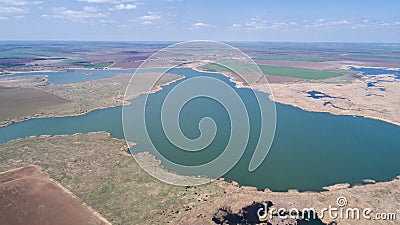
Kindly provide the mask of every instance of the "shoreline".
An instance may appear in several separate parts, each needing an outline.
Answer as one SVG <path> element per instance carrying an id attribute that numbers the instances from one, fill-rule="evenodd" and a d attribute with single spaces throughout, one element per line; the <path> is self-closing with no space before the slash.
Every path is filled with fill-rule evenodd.
<path id="1" fill-rule="evenodd" d="M 237 181 L 233 180 L 227 180 L 222 177 L 215 179 L 207 177 L 201 177 L 182 175 L 173 171 L 170 171 L 165 168 L 164 167 L 159 159 L 158 159 L 152 154 L 147 151 L 145 151 L 133 154 L 124 149 L 128 155 L 125 155 L 132 157 L 136 160 L 140 158 L 146 158 L 147 160 L 154 161 L 154 165 L 156 165 L 159 169 L 172 176 L 176 176 L 184 178 L 195 179 L 204 179 L 209 181 L 203 184 L 206 184 L 212 182 L 220 182 L 242 189 L 253 189 L 260 192 L 281 193 L 289 193 L 293 192 L 300 193 L 323 193 L 330 192 L 338 190 L 342 190 L 351 189 L 357 187 L 361 187 L 371 185 L 389 183 L 395 181 L 400 180 L 400 174 L 394 177 L 387 180 L 379 181 L 367 178 L 363 179 L 362 182 L 353 184 L 347 183 L 337 183 L 330 185 L 321 187 L 321 190 L 308 190 L 288 189 L 284 191 L 279 191 L 271 190 L 268 188 L 261 190 L 254 186 L 244 185 L 240 185 Z M 88 132 L 91 133 L 106 133 L 111 139 L 122 140 L 117 138 L 113 137 L 107 132 L 99 131 L 101 132 Z M 146 171 L 146 169 L 142 168 L 143 169 Z M 81 133 L 77 133 L 76 135 Z"/>
<path id="2" fill-rule="evenodd" d="M 113 138 L 108 132 L 89 132 L 84 134 L 60 135 L 29 137 L 14 140 L 0 145 L 8 157 L 2 160 L 3 171 L 27 164 L 35 164 L 48 169 L 52 178 L 56 180 L 86 202 L 107 219 L 124 224 L 124 220 L 119 221 L 120 213 L 133 208 L 145 201 L 155 202 L 154 207 L 159 210 L 145 215 L 160 215 L 175 224 L 209 224 L 220 207 L 229 206 L 234 214 L 255 202 L 260 203 L 271 201 L 275 208 L 298 208 L 299 210 L 312 207 L 319 213 L 323 207 L 336 206 L 337 198 L 341 196 L 345 197 L 349 203 L 349 207 L 371 208 L 380 212 L 395 213 L 400 214 L 396 201 L 386 201 L 390 199 L 397 199 L 400 195 L 400 176 L 390 180 L 374 183 L 364 183 L 351 186 L 344 184 L 330 185 L 326 191 L 310 192 L 299 192 L 293 189 L 282 192 L 275 192 L 268 189 L 261 190 L 248 186 L 241 186 L 234 181 L 230 182 L 220 179 L 208 184 L 190 187 L 177 187 L 152 178 L 133 161 L 131 155 L 126 154 L 126 140 Z M 147 211 L 142 211 L 129 215 L 128 221 L 135 219 L 142 219 L 141 215 Z M 99 187 L 104 187 L 105 192 L 92 196 L 90 191 Z M 157 161 L 149 155 L 145 154 L 145 160 L 156 165 Z M 167 204 L 158 205 L 161 200 L 167 199 Z M 104 204 L 109 204 L 115 208 L 104 208 Z M 372 222 L 362 221 L 361 224 L 377 224 Z M 111 201 L 104 202 L 103 199 L 108 196 Z M 165 192 L 154 192 L 160 188 Z M 174 209 L 165 215 L 165 211 Z M 38 151 L 32 151 L 28 149 L 38 149 Z M 100 182 L 93 186 L 92 182 Z M 339 224 L 347 221 L 339 220 Z M 331 221 L 323 220 L 324 224 Z M 125 197 L 131 196 L 132 200 Z M 148 219 L 149 223 L 155 223 Z M 132 187 L 133 183 L 138 185 Z M 184 200 L 183 205 L 180 200 Z"/>
<path id="3" fill-rule="evenodd" d="M 277 100 L 269 98 L 272 99 L 270 100 L 281 104 L 291 106 L 302 110 L 307 112 L 326 113 L 336 116 L 346 116 L 359 117 L 367 119 L 371 119 L 380 121 L 388 123 L 393 125 L 400 126 L 400 122 L 397 122 L 393 121 L 383 118 L 376 117 L 364 115 L 359 115 L 348 113 L 350 114 L 342 113 L 336 113 L 329 111 L 319 110 L 321 111 L 316 110 L 312 110 L 306 109 L 304 107 L 291 103 L 286 102 L 282 100 Z"/>
<path id="4" fill-rule="evenodd" d="M 152 154 L 147 151 L 140 152 L 136 153 L 130 153 L 129 150 L 130 147 L 134 147 L 137 143 L 129 143 L 124 139 L 117 138 L 112 136 L 109 132 L 105 131 L 90 131 L 92 132 L 82 133 L 67 134 L 47 135 L 31 136 L 19 138 L 8 141 L 4 143 L 0 143 L 0 146 L 3 145 L 28 139 L 37 138 L 35 139 L 48 138 L 71 137 L 75 136 L 84 135 L 104 135 L 108 140 L 113 141 L 120 141 L 124 143 L 124 146 L 120 149 L 123 156 L 133 158 L 135 161 L 140 158 L 150 162 L 168 175 L 181 177 L 183 179 L 188 178 L 201 179 L 205 179 L 210 182 L 219 182 L 239 189 L 248 190 L 256 190 L 257 192 L 274 193 L 278 193 L 282 194 L 289 193 L 325 193 L 340 190 L 352 189 L 358 187 L 363 187 L 371 185 L 376 185 L 388 183 L 395 181 L 400 180 L 400 174 L 389 179 L 381 181 L 377 181 L 366 178 L 361 181 L 364 183 L 357 183 L 353 184 L 345 183 L 338 183 L 327 186 L 323 186 L 320 190 L 308 190 L 300 191 L 296 189 L 288 189 L 285 191 L 277 191 L 271 190 L 267 188 L 263 190 L 259 190 L 256 186 L 241 185 L 237 182 L 233 180 L 226 180 L 222 177 L 216 179 L 212 179 L 207 177 L 201 177 L 182 175 L 173 171 L 170 171 L 163 167 L 162 162 Z M 142 170 L 147 170 L 141 167 Z"/>
<path id="5" fill-rule="evenodd" d="M 362 117 L 364 118 L 377 120 L 395 125 L 400 127 L 400 122 L 393 121 L 389 119 L 384 118 L 352 113 L 343 111 L 339 113 L 321 109 L 319 110 L 307 109 L 303 106 L 283 100 L 278 100 L 273 97 L 273 93 L 269 84 L 267 84 L 269 89 L 272 91 L 269 93 L 264 90 L 257 88 L 254 89 L 263 92 L 269 95 L 270 100 L 278 103 L 295 107 L 308 112 L 315 112 L 328 113 L 334 115 L 341 116 L 339 115 L 350 116 Z M 120 106 L 129 105 L 129 102 L 124 102 L 125 100 L 124 98 L 121 104 L 110 105 L 101 107 L 96 107 L 84 112 L 78 113 L 72 113 L 55 116 L 37 115 L 39 116 L 32 115 L 28 117 L 24 118 L 15 119 L 9 120 L 5 122 L 4 121 L 0 122 L 0 128 L 5 127 L 12 124 L 21 122 L 32 119 L 43 118 L 58 118 L 74 116 L 79 116 L 84 115 L 93 111 L 101 109 L 114 108 Z M 243 83 L 243 82 L 235 80 L 230 74 L 225 72 L 209 71 L 198 67 L 205 64 L 201 64 L 199 65 L 187 65 L 186 68 L 190 68 L 196 71 L 206 73 L 210 73 L 221 74 L 228 78 L 231 82 L 235 83 L 235 88 L 250 88 L 250 86 Z M 162 90 L 162 86 L 166 86 L 183 78 L 183 77 L 168 82 L 160 85 L 155 86 L 155 89 L 148 93 L 152 94 Z M 364 67 L 352 65 L 344 65 L 347 69 L 350 67 L 360 68 L 364 68 Z M 389 69 L 384 67 L 367 67 L 370 68 L 376 68 Z M 95 69 L 82 69 L 85 70 L 97 70 Z M 50 72 L 61 72 L 59 71 L 47 71 Z M 29 72 L 20 72 L 23 73 L 31 73 Z M 127 69 L 120 69 L 123 70 L 129 70 Z M 7 75 L 4 75 L 5 78 Z"/>
<path id="6" fill-rule="evenodd" d="M 54 116 L 44 115 L 40 114 L 36 116 L 37 115 L 31 115 L 26 117 L 8 120 L 1 121 L 0 124 L 0 128 L 6 127 L 15 123 L 26 121 L 33 119 L 48 118 L 61 118 L 66 117 L 81 116 L 89 113 L 96 110 L 106 109 L 110 108 L 114 108 L 122 106 L 129 105 L 131 100 L 139 95 L 147 93 L 146 92 L 146 91 L 138 94 L 134 97 L 127 99 L 120 99 L 122 100 L 113 105 L 108 105 L 101 107 L 95 107 L 83 112 L 77 113 L 68 113 L 60 115 Z M 183 79 L 183 77 L 178 77 L 174 79 L 165 83 L 154 86 L 154 90 L 152 90 L 147 94 L 152 94 L 157 92 L 163 89 L 163 86 L 166 86 L 170 84 L 179 80 Z"/>
<path id="7" fill-rule="evenodd" d="M 238 88 L 249 88 L 249 86 L 244 84 L 243 82 L 235 80 L 234 78 L 227 73 L 226 72 L 208 71 L 204 69 L 198 68 L 198 64 L 197 66 L 192 67 L 188 67 L 186 68 L 190 68 L 198 72 L 205 73 L 209 73 L 220 74 L 228 78 L 233 83 L 235 83 L 235 87 Z"/>
<path id="8" fill-rule="evenodd" d="M 368 119 L 372 119 L 377 120 L 388 123 L 398 126 L 400 126 L 400 122 L 393 121 L 389 119 L 384 118 L 365 115 L 350 113 L 346 113 L 343 109 L 341 113 L 337 113 L 327 110 L 315 110 L 307 109 L 303 106 L 302 106 L 282 100 L 278 100 L 273 97 L 273 92 L 270 87 L 268 82 L 268 87 L 271 91 L 271 93 L 266 92 L 260 88 L 255 88 L 255 90 L 260 91 L 264 93 L 269 94 L 269 99 L 274 102 L 295 107 L 307 112 L 311 112 L 328 113 L 332 115 L 339 116 L 347 116 L 360 117 Z M 250 86 L 246 85 L 243 84 L 243 82 L 237 81 L 231 76 L 228 73 L 212 71 L 208 71 L 203 69 L 198 68 L 199 64 L 195 66 L 190 68 L 199 72 L 212 73 L 222 74 L 223 75 L 229 78 L 231 82 L 235 83 L 237 88 L 250 88 Z M 344 65 L 345 68 L 349 69 L 349 67 L 362 68 L 379 68 L 391 70 L 393 68 L 377 67 L 370 67 L 360 66 L 348 65 Z M 396 70 L 398 69 L 393 69 Z"/>
<path id="9" fill-rule="evenodd" d="M 114 105 L 116 106 L 112 106 L 98 107 L 94 108 L 85 112 L 79 113 L 74 113 L 57 116 L 49 116 L 45 115 L 41 116 L 29 116 L 28 118 L 24 118 L 6 121 L 6 123 L 2 124 L 0 124 L 0 128 L 6 127 L 15 123 L 18 123 L 26 121 L 33 119 L 37 119 L 52 118 L 61 118 L 66 117 L 81 116 L 96 110 L 102 109 L 113 108 L 118 107 L 123 105 Z"/>
<path id="10" fill-rule="evenodd" d="M 78 68 L 70 67 L 72 68 L 57 70 L 43 70 L 37 71 L 33 70 L 27 71 L 7 71 L 6 70 L 7 74 L 0 75 L 0 78 L 6 78 L 9 76 L 24 74 L 29 73 L 50 73 L 67 72 L 71 72 L 77 70 L 86 70 L 90 71 L 97 70 L 101 71 L 106 70 L 135 70 L 138 68 L 128 68 L 130 69 L 116 68 L 99 69 L 93 68 Z M 45 74 L 37 74 L 40 75 L 44 75 L 48 76 Z"/>
<path id="11" fill-rule="evenodd" d="M 387 67 L 367 66 L 351 65 L 344 65 L 348 70 L 350 67 L 359 68 L 365 68 L 380 69 L 391 70 L 395 70 L 400 71 L 400 68 L 392 67 L 388 68 L 390 67 Z"/>
<path id="12" fill-rule="evenodd" d="M 78 70 L 86 70 L 90 71 L 97 70 L 103 71 L 104 70 L 118 70 L 116 71 L 122 70 L 120 71 L 127 70 L 135 70 L 134 72 L 138 69 L 162 69 L 167 67 L 155 67 L 147 68 L 135 67 L 129 68 L 115 67 L 111 67 L 112 65 L 110 67 L 102 68 L 104 69 L 91 68 L 71 67 L 70 67 L 66 69 L 56 70 L 38 70 L 18 71 L 4 71 L 7 73 L 2 75 L 0 73 L 0 78 L 1 78 L 14 75 L 28 73 L 44 73 L 63 72 L 70 72 L 67 70 L 73 70 L 71 71 Z"/>

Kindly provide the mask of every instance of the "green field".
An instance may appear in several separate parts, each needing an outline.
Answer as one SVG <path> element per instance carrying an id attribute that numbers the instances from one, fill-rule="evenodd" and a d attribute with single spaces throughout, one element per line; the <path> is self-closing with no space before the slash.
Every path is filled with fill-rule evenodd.
<path id="1" fill-rule="evenodd" d="M 79 64 L 87 64 L 91 62 L 90 60 L 80 59 L 76 60 L 69 60 L 65 61 L 65 64 L 76 64 L 74 65 Z"/>
<path id="2" fill-rule="evenodd" d="M 87 68 L 100 69 L 111 66 L 114 62 L 103 62 L 101 63 L 85 64 L 84 67 Z"/>
<path id="3" fill-rule="evenodd" d="M 345 75 L 341 72 L 322 70 L 315 70 L 299 68 L 295 68 L 274 66 L 258 65 L 258 66 L 262 73 L 268 75 L 289 77 L 314 80 L 317 79 L 323 79 L 340 76 Z M 203 68 L 207 70 L 221 72 L 228 71 L 230 72 L 235 71 L 236 73 L 257 72 L 259 71 L 257 67 L 253 65 L 248 64 L 246 65 L 236 60 L 225 60 L 218 63 L 225 65 L 226 67 L 214 63 L 205 65 Z"/>
<path id="4" fill-rule="evenodd" d="M 276 60 L 295 61 L 299 61 L 316 62 L 323 62 L 330 61 L 330 59 L 325 58 L 321 58 L 303 57 L 298 56 L 282 55 L 262 55 L 252 58 L 255 60 Z"/>
<path id="5" fill-rule="evenodd" d="M 46 57 L 65 57 L 67 54 L 60 52 L 53 51 L 49 51 L 45 50 L 32 48 L 33 49 L 6 49 L 2 51 L 0 51 L 0 58 L 27 58 Z"/>
<path id="6" fill-rule="evenodd" d="M 344 56 L 347 56 L 345 57 L 353 58 L 357 58 L 374 59 L 383 59 L 396 60 L 400 60 L 400 57 L 398 56 L 381 55 L 371 55 L 355 54 L 349 54 Z"/>
<path id="7" fill-rule="evenodd" d="M 324 79 L 333 77 L 342 76 L 343 74 L 344 73 L 334 71 L 330 71 L 322 70 L 324 71 L 298 68 L 281 67 L 271 66 L 259 65 L 260 68 L 263 73 L 267 75 L 282 76 L 287 77 L 291 77 L 305 79 Z"/>
<path id="8" fill-rule="evenodd" d="M 103 69 L 103 68 L 111 66 L 114 62 L 105 62 L 95 63 L 91 63 L 91 60 L 83 59 L 78 59 L 74 60 L 68 60 L 64 61 L 65 64 L 72 65 L 77 65 L 85 67 L 83 68 L 94 69 Z"/>

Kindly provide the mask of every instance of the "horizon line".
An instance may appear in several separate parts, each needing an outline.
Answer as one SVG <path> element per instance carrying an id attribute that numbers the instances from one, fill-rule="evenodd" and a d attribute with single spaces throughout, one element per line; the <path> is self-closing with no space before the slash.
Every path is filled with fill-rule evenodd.
<path id="1" fill-rule="evenodd" d="M 53 40 L 39 39 L 25 40 L 27 39 L 3 39 L 5 40 L 0 40 L 0 42 L 113 42 L 118 43 L 116 42 L 124 43 L 122 42 L 137 43 L 151 42 L 154 43 L 176 43 L 192 41 L 210 41 L 225 42 L 230 43 L 228 42 L 241 43 L 239 42 L 246 43 L 254 42 L 263 43 L 351 43 L 374 44 L 400 44 L 400 40 L 399 42 L 375 41 L 278 41 L 256 40 L 211 40 L 203 39 L 183 40 L 179 40 L 181 41 L 175 40 L 69 40 L 57 39 Z"/>

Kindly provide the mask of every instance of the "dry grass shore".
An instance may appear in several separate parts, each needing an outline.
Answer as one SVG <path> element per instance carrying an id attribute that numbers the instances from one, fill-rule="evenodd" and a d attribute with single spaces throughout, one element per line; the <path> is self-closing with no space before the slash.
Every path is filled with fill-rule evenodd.
<path id="1" fill-rule="evenodd" d="M 114 77 L 103 79 L 77 83 L 56 85 L 48 83 L 46 77 L 41 77 L 40 82 L 37 77 L 21 77 L 9 79 L 0 79 L 0 95 L 6 96 L 4 99 L 0 97 L 1 105 L 10 99 L 11 93 L 14 96 L 13 107 L 2 108 L 2 115 L 6 115 L 0 122 L 0 127 L 8 125 L 17 122 L 34 118 L 57 117 L 71 116 L 84 114 L 97 109 L 107 108 L 121 106 L 124 102 L 124 94 L 132 74 L 122 74 Z M 149 91 L 146 87 L 153 85 L 153 73 L 141 73 L 138 80 L 140 88 L 130 91 L 126 97 L 127 101 L 141 94 Z M 160 90 L 162 86 L 182 78 L 182 76 L 170 74 L 166 74 L 151 90 L 153 92 Z M 18 92 L 12 93 L 10 87 L 16 89 L 34 92 L 36 95 L 28 95 L 31 97 L 38 96 L 33 100 L 27 102 L 36 103 L 45 102 L 48 104 L 25 104 L 26 95 L 22 96 Z M 55 99 L 59 101 L 49 101 Z M 35 93 L 41 93 L 41 96 Z"/>
<path id="2" fill-rule="evenodd" d="M 166 224 L 174 220 L 184 212 L 189 210 L 213 197 L 224 193 L 224 188 L 215 183 L 193 187 L 174 186 L 159 181 L 146 173 L 126 151 L 126 140 L 111 138 L 109 134 L 103 132 L 95 133 L 70 135 L 33 137 L 16 140 L 0 145 L 0 172 L 27 165 L 36 164 L 52 178 L 68 189 L 113 224 Z M 154 158 L 148 157 L 149 163 L 155 163 Z"/>
<path id="3" fill-rule="evenodd" d="M 230 185 L 226 185 L 226 194 L 214 198 L 200 205 L 194 209 L 181 216 L 178 221 L 178 224 L 212 224 L 221 209 L 229 209 L 230 214 L 223 218 L 227 223 L 232 220 L 232 216 L 243 216 L 249 208 L 249 206 L 263 204 L 269 202 L 272 204 L 270 211 L 273 216 L 261 221 L 273 224 L 282 224 L 295 223 L 296 221 L 292 219 L 280 219 L 277 215 L 278 209 L 285 209 L 287 213 L 292 209 L 296 209 L 301 212 L 305 209 L 313 209 L 317 213 L 316 217 L 326 224 L 339 224 L 354 225 L 359 224 L 372 225 L 379 224 L 386 225 L 399 223 L 400 207 L 400 176 L 391 181 L 369 184 L 351 187 L 346 184 L 340 184 L 326 188 L 330 191 L 314 192 L 299 192 L 295 190 L 290 190 L 287 192 L 272 192 L 268 190 L 262 191 L 255 190 L 255 188 Z M 325 209 L 338 208 L 337 216 L 330 216 Z M 244 220 L 256 220 L 257 214 L 252 211 L 253 215 L 244 216 Z M 347 204 L 342 207 L 338 205 L 338 198 L 347 201 Z M 362 213 L 364 209 L 371 209 L 370 213 L 364 217 Z M 351 214 L 354 209 L 359 210 L 359 220 L 356 214 Z M 383 215 L 387 216 L 391 215 L 392 219 L 379 219 Z M 341 210 L 343 216 L 339 215 Z"/>
<path id="4" fill-rule="evenodd" d="M 379 213 L 393 213 L 400 216 L 400 182 L 398 178 L 391 181 L 352 187 L 345 185 L 336 185 L 322 192 L 298 192 L 294 190 L 283 192 L 259 191 L 254 188 L 237 186 L 237 184 L 220 180 L 204 185 L 193 187 L 180 187 L 163 183 L 148 175 L 126 152 L 126 141 L 112 138 L 105 132 L 84 134 L 34 137 L 15 140 L 1 145 L 0 164 L 0 172 L 30 164 L 37 164 L 54 179 L 70 190 L 113 224 L 215 224 L 213 219 L 220 208 L 229 207 L 233 213 L 240 215 L 243 209 L 255 202 L 262 203 L 270 200 L 275 207 L 295 208 L 315 208 L 316 212 L 330 205 L 337 206 L 336 201 L 338 197 L 346 197 L 348 203 L 347 207 L 369 208 L 373 209 L 372 217 Z M 326 223 L 334 221 L 340 224 L 397 224 L 398 220 L 350 220 L 332 219 L 325 217 L 321 220 Z M 154 158 L 144 154 L 141 159 L 147 159 L 151 163 L 158 165 Z M 160 172 L 167 173 L 160 168 Z"/>
<path id="5" fill-rule="evenodd" d="M 393 75 L 370 76 L 363 76 L 359 78 L 350 80 L 335 82 L 335 80 L 323 82 L 306 82 L 279 84 L 269 84 L 272 91 L 272 99 L 277 102 L 294 106 L 307 111 L 320 112 L 326 112 L 337 115 L 341 115 L 360 116 L 380 120 L 400 126 L 400 81 L 395 79 Z M 322 97 L 312 98 L 308 92 L 319 92 Z M 368 83 L 379 81 L 379 85 L 368 87 Z M 258 89 L 265 90 L 262 84 L 254 86 Z"/>
<path id="6" fill-rule="evenodd" d="M 336 115 L 341 115 L 360 116 L 368 118 L 380 120 L 400 126 L 400 81 L 390 74 L 383 74 L 379 76 L 367 76 L 359 74 L 357 78 L 348 75 L 316 81 L 308 80 L 284 80 L 274 81 L 270 76 L 266 76 L 268 83 L 258 81 L 256 76 L 251 74 L 242 74 L 254 89 L 270 94 L 270 99 L 279 103 L 285 104 L 300 108 L 307 111 L 318 112 L 327 112 Z M 217 72 L 230 78 L 231 81 L 235 83 L 238 88 L 249 87 L 239 76 L 224 72 Z M 202 72 L 210 72 L 199 67 L 208 62 L 201 62 L 203 63 L 192 64 L 193 69 Z M 319 98 L 312 98 L 308 92 L 319 92 L 325 95 L 325 97 Z M 342 65 L 339 69 L 348 69 L 349 66 L 360 67 L 356 65 Z M 371 82 L 379 82 L 379 85 L 368 87 Z"/>
<path id="7" fill-rule="evenodd" d="M 252 188 L 242 187 L 223 181 L 195 187 L 178 187 L 165 184 L 145 173 L 131 157 L 127 155 L 125 141 L 112 138 L 104 133 L 82 134 L 58 136 L 47 136 L 19 139 L 0 145 L 0 171 L 4 171 L 33 163 L 38 165 L 54 179 L 66 187 L 114 224 L 163 224 L 167 223 L 192 224 L 214 224 L 213 219 L 221 207 L 229 207 L 234 214 L 243 214 L 243 209 L 253 203 L 270 201 L 277 207 L 315 208 L 318 212 L 324 207 L 335 204 L 338 197 L 345 196 L 349 203 L 348 207 L 372 208 L 377 213 L 393 213 L 400 216 L 400 179 L 390 181 L 353 187 L 346 185 L 337 185 L 324 192 L 300 192 L 295 191 L 283 192 L 259 191 Z M 378 89 L 369 89 L 364 86 L 374 78 L 363 77 L 339 83 L 335 81 L 284 83 L 271 84 L 274 101 L 300 107 L 306 110 L 326 112 L 342 115 L 357 115 L 384 120 L 399 125 L 399 96 L 400 84 L 389 76 L 385 76 L 390 82 L 384 83 L 385 93 Z M 74 84 L 52 85 L 42 81 L 33 86 L 18 86 L 13 88 L 30 88 L 54 95 L 66 100 L 67 102 L 39 108 L 39 112 L 2 121 L 0 127 L 14 122 L 32 118 L 47 117 L 54 117 L 83 114 L 95 109 L 113 107 L 123 104 L 123 97 L 130 75 L 125 74 L 111 78 Z M 363 220 L 359 221 L 338 219 L 334 220 L 325 217 L 321 219 L 325 224 L 334 221 L 340 224 L 398 224 L 398 218 L 394 221 Z M 182 76 L 168 75 L 152 90 L 157 91 L 161 86 L 182 78 Z M 334 98 L 313 99 L 308 96 L 307 91 L 319 91 Z M 128 99 L 133 98 L 147 90 L 139 89 L 129 93 Z M 143 87 L 150 85 L 151 76 L 143 76 Z M 141 155 L 155 165 L 154 158 Z M 231 77 L 232 81 L 240 83 L 237 79 Z M 257 84 L 265 90 L 265 84 Z M 325 106 L 326 100 L 332 103 Z"/>

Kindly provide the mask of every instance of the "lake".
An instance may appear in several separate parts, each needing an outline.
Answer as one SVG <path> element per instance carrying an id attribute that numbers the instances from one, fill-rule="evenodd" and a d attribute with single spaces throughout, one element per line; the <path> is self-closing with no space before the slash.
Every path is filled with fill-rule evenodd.
<path id="1" fill-rule="evenodd" d="M 392 74 L 397 78 L 395 79 L 400 79 L 400 70 L 389 69 L 381 68 L 368 68 L 370 67 L 360 68 L 350 67 L 351 70 L 359 72 L 365 75 L 373 75 L 388 74 Z"/>
<path id="2" fill-rule="evenodd" d="M 359 117 L 333 115 L 326 113 L 307 112 L 291 106 L 276 103 L 277 116 L 276 133 L 275 138 L 266 160 L 253 172 L 248 172 L 248 167 L 260 130 L 260 123 L 255 101 L 251 91 L 245 88 L 237 89 L 233 83 L 225 76 L 213 73 L 204 73 L 185 68 L 172 69 L 171 73 L 186 75 L 184 80 L 180 80 L 165 87 L 159 92 L 149 95 L 148 106 L 153 109 L 146 120 L 153 143 L 162 153 L 166 157 L 190 165 L 204 162 L 218 155 L 229 137 L 229 116 L 220 104 L 205 98 L 199 98 L 190 102 L 184 107 L 179 121 L 182 126 L 182 131 L 188 138 L 196 138 L 199 134 L 198 123 L 201 118 L 208 116 L 215 119 L 218 130 L 214 140 L 203 153 L 197 155 L 181 153 L 174 148 L 162 132 L 160 121 L 159 109 L 162 101 L 172 88 L 189 78 L 200 76 L 210 76 L 221 80 L 236 90 L 238 94 L 242 97 L 249 112 L 255 114 L 250 120 L 251 127 L 249 143 L 243 156 L 234 168 L 224 175 L 224 179 L 237 181 L 241 185 L 254 186 L 261 189 L 267 188 L 277 191 L 285 191 L 289 189 L 308 190 L 321 190 L 323 186 L 347 182 L 351 184 L 361 183 L 363 179 L 373 179 L 379 181 L 389 180 L 400 174 L 400 127 L 381 121 Z M 121 121 L 122 107 L 111 108 L 96 110 L 84 115 L 60 118 L 50 118 L 34 119 L 10 125 L 0 129 L 0 144 L 15 139 L 29 136 L 83 133 L 94 131 L 109 131 L 113 137 L 124 138 Z M 130 151 L 135 152 L 146 151 L 149 147 L 142 133 L 139 129 L 133 140 L 139 144 Z M 134 117 L 136 107 L 144 102 L 146 96 L 142 95 L 131 101 L 130 108 Z"/>
<path id="3" fill-rule="evenodd" d="M 0 78 L 6 78 L 24 76 L 36 76 L 43 75 L 47 76 L 50 83 L 57 84 L 64 84 L 89 81 L 101 79 L 108 78 L 124 73 L 133 73 L 137 70 L 133 69 L 127 69 L 121 70 L 113 69 L 101 70 L 79 69 L 74 70 L 62 72 L 32 72 L 20 73 L 9 75 L 0 76 Z M 150 69 L 140 69 L 140 72 L 156 72 L 166 70 L 162 68 L 152 68 Z"/>

